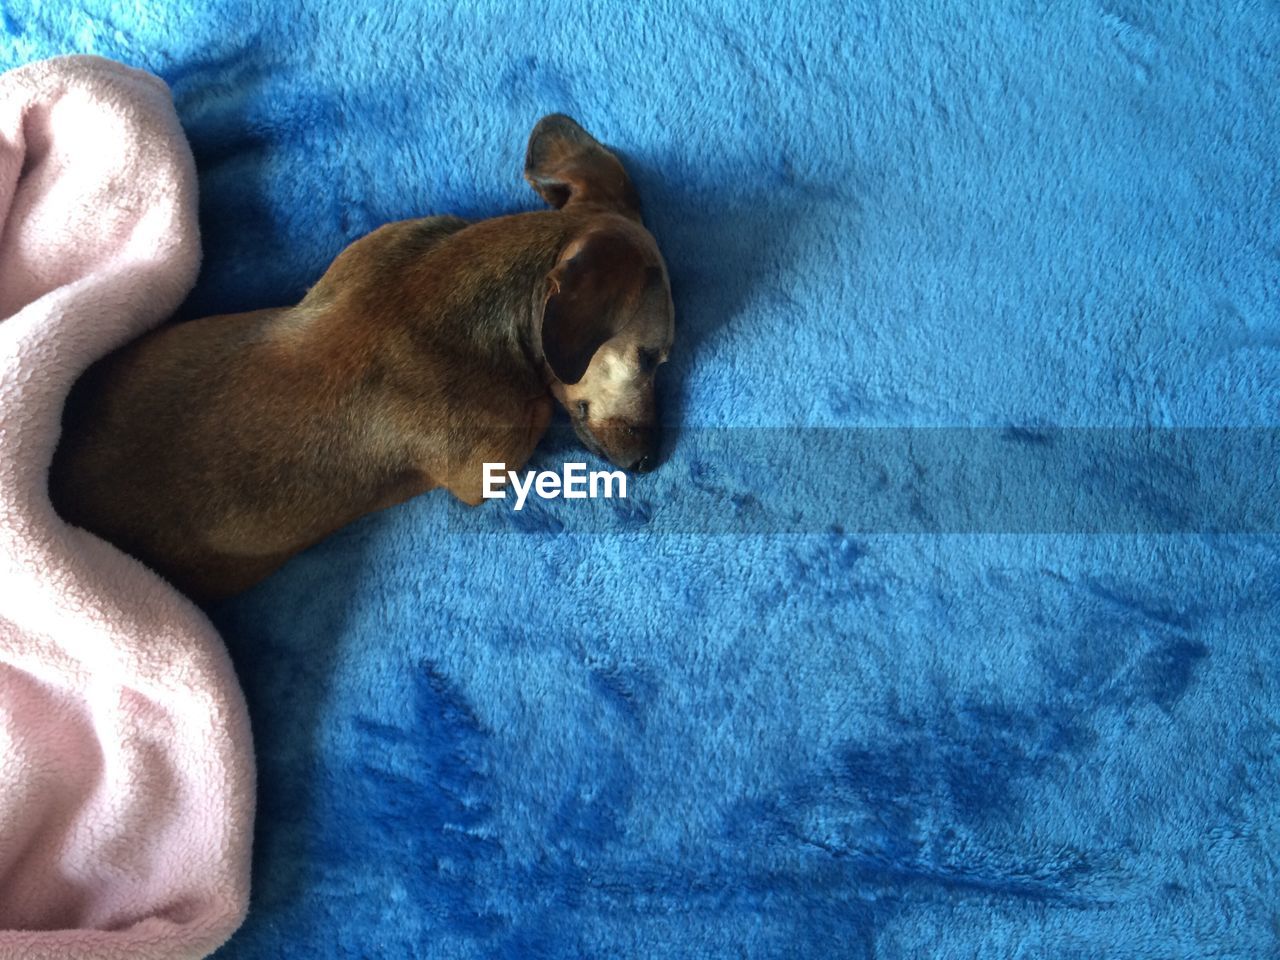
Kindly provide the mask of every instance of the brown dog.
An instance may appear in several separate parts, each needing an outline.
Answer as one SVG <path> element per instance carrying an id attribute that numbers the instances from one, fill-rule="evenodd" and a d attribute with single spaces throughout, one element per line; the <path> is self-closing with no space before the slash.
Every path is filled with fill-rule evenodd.
<path id="1" fill-rule="evenodd" d="M 387 224 L 345 249 L 297 306 L 201 319 L 158 329 L 97 363 L 75 386 L 64 413 L 64 432 L 51 469 L 50 495 L 61 514 L 144 561 L 199 600 L 229 596 L 263 579 L 293 555 L 360 516 L 440 486 L 473 506 L 482 500 L 483 462 L 522 467 L 548 427 L 555 399 L 564 406 L 585 445 L 627 470 L 651 470 L 656 456 L 654 369 L 666 359 L 673 339 L 673 312 L 665 263 L 640 217 L 636 194 L 618 159 L 564 115 L 540 120 L 529 139 L 524 176 L 555 209 L 470 223 L 450 216 Z"/>

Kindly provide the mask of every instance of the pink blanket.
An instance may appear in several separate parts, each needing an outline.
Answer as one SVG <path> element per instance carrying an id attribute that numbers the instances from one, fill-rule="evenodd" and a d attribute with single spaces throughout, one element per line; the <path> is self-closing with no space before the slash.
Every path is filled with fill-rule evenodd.
<path id="1" fill-rule="evenodd" d="M 188 292 L 199 263 L 194 165 L 167 89 L 157 78 L 97 57 L 71 57 L 36 63 L 0 77 L 0 957 L 202 957 L 213 951 L 239 924 L 246 908 L 254 787 L 251 743 L 245 706 L 225 648 L 203 614 L 150 571 L 97 538 L 58 520 L 46 495 L 46 474 L 58 436 L 61 406 L 74 379 L 95 359 L 164 319 Z"/>

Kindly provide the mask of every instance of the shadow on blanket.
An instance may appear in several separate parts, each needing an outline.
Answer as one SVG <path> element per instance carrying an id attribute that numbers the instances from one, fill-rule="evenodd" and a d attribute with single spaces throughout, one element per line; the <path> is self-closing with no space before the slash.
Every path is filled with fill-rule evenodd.
<path id="1" fill-rule="evenodd" d="M 271 868 L 275 862 L 311 863 L 310 856 L 298 856 L 306 848 L 307 826 L 320 814 L 315 808 L 317 792 L 315 781 L 324 747 L 319 738 L 321 712 L 330 700 L 333 676 L 345 652 L 339 641 L 358 638 L 359 613 L 353 611 L 349 597 L 336 590 L 282 593 L 270 603 L 285 622 L 305 605 L 308 621 L 320 627 L 312 635 L 304 658 L 293 649 L 273 649 L 271 638 L 279 632 L 263 628 L 260 618 L 244 615 L 234 601 L 214 606 L 208 613 L 226 641 L 246 696 L 258 761 L 270 765 L 273 775 L 259 779 L 253 855 L 255 877 L 269 872 L 273 882 L 251 888 L 252 905 L 269 910 L 305 897 L 311 880 L 302 869 L 284 872 Z M 362 550 L 359 539 L 349 538 L 351 564 L 359 564 Z M 297 694 L 281 704 L 281 690 Z M 272 724 L 261 722 L 269 714 Z"/>
<path id="2" fill-rule="evenodd" d="M 346 242 L 327 236 L 300 245 L 287 209 L 271 201 L 271 151 L 282 149 L 271 128 L 273 106 L 286 101 L 290 109 L 320 129 L 335 123 L 339 110 L 318 94 L 308 97 L 292 85 L 285 84 L 256 40 L 231 54 L 178 66 L 167 75 L 177 107 L 185 119 L 201 187 L 199 215 L 205 254 L 199 280 L 174 317 L 178 321 L 296 303 Z M 357 236 L 380 225 L 372 222 L 363 231 L 357 223 Z M 322 259 L 326 243 L 333 249 L 328 259 Z"/>
<path id="3" fill-rule="evenodd" d="M 660 373 L 659 384 L 665 430 L 664 441 L 671 448 L 678 440 L 680 425 L 687 422 L 688 376 L 693 369 L 715 364 L 709 355 L 718 336 L 731 336 L 734 322 L 748 304 L 760 302 L 773 286 L 773 295 L 785 296 L 785 291 L 777 290 L 776 277 L 785 276 L 789 268 L 804 257 L 809 240 L 804 228 L 805 209 L 764 194 L 745 198 L 740 194 L 719 198 L 710 193 L 680 197 L 657 208 L 646 206 L 646 215 L 668 263 L 677 317 L 677 339 L 670 363 Z M 783 382 L 789 376 L 785 358 L 779 358 L 776 378 Z M 733 272 L 721 268 L 725 262 L 739 267 Z M 713 249 L 716 258 L 706 256 Z"/>

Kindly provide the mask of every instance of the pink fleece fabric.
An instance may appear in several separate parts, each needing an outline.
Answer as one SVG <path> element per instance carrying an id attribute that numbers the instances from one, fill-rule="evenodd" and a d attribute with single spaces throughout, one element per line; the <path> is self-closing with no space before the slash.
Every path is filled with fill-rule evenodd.
<path id="1" fill-rule="evenodd" d="M 254 790 L 251 738 L 243 698 L 224 646 L 204 614 L 152 572 L 89 533 L 64 524 L 51 509 L 46 480 L 65 398 L 74 380 L 91 362 L 166 318 L 195 280 L 200 257 L 194 164 L 166 87 L 158 78 L 96 57 L 66 57 L 29 65 L 0 76 L 0 834 L 0 957 L 202 958 L 217 948 L 241 922 L 247 907 Z"/>

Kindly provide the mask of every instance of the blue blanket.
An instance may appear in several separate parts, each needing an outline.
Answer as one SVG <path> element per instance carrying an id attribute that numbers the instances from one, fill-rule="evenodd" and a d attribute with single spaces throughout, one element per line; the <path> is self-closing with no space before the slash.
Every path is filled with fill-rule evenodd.
<path id="1" fill-rule="evenodd" d="M 156 71 L 170 83 L 199 165 L 205 263 L 186 316 L 295 301 L 344 245 L 386 221 L 438 212 L 477 218 L 541 206 L 520 177 L 525 138 L 539 115 L 563 110 L 620 153 L 670 265 L 678 318 L 677 348 L 659 383 L 672 438 L 665 464 L 631 483 L 627 501 L 489 502 L 468 515 L 437 492 L 359 522 L 303 555 L 258 589 L 213 611 L 235 658 L 254 722 L 261 789 L 251 914 L 219 958 L 975 957 L 1254 958 L 1279 955 L 1280 587 L 1273 431 L 1280 419 L 1280 15 L 1275 4 L 758 2 L 352 4 L 58 4 L 8 0 L 0 40 L 3 67 L 66 51 L 96 52 Z M 554 437 L 537 456 L 542 468 L 591 457 Z M 1187 427 L 1263 428 L 1208 441 Z"/>

